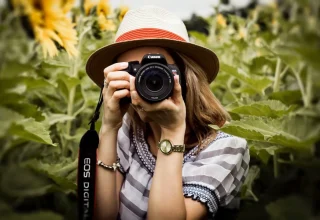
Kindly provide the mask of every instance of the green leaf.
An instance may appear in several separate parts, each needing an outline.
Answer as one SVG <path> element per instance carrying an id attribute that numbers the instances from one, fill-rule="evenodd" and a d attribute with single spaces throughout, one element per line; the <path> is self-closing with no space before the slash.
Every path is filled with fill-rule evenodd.
<path id="1" fill-rule="evenodd" d="M 9 77 L 13 77 L 15 78 L 23 73 L 31 71 L 35 68 L 29 64 L 26 64 L 20 63 L 16 61 L 7 61 L 3 64 L 5 65 L 2 67 L 0 75 L 3 76 Z"/>
<path id="2" fill-rule="evenodd" d="M 221 63 L 221 70 L 233 76 L 237 79 L 239 80 L 251 89 L 261 94 L 264 94 L 265 89 L 271 86 L 272 80 L 266 77 L 259 76 L 255 75 L 250 75 L 244 72 L 242 69 L 233 67 L 224 63 Z"/>
<path id="3" fill-rule="evenodd" d="M 275 118 L 284 116 L 285 115 L 292 111 L 294 108 L 293 106 L 289 107 L 288 107 L 279 101 L 275 100 L 267 100 L 263 101 L 256 101 L 258 102 L 250 101 L 246 103 L 236 102 L 235 102 L 225 107 L 230 112 L 245 115 L 262 116 Z"/>
<path id="4" fill-rule="evenodd" d="M 11 110 L 0 106 L 0 122 L 1 120 L 0 127 L 0 137 L 4 136 L 10 127 L 13 122 L 22 120 L 23 118 L 23 116 Z"/>
<path id="5" fill-rule="evenodd" d="M 241 197 L 244 198 L 248 199 L 252 199 L 256 201 L 258 201 L 258 200 L 257 196 L 253 193 L 253 185 L 255 180 L 259 178 L 260 170 L 261 169 L 257 166 L 251 166 L 248 172 L 247 176 L 241 189 Z"/>
<path id="6" fill-rule="evenodd" d="M 61 68 L 70 68 L 71 64 L 72 64 L 72 60 L 68 57 L 67 53 L 60 53 L 59 55 L 51 58 L 48 58 L 42 61 L 41 66 L 41 68 L 50 68 L 54 69 Z"/>
<path id="7" fill-rule="evenodd" d="M 320 109 L 318 108 L 302 108 L 298 109 L 296 112 L 295 110 L 295 114 L 303 116 L 313 117 L 319 119 L 320 117 Z"/>
<path id="8" fill-rule="evenodd" d="M 250 141 L 250 155 L 258 157 L 264 164 L 267 164 L 271 156 L 273 156 L 277 151 L 277 153 L 281 151 L 282 152 L 283 152 L 285 148 L 281 147 L 283 146 L 276 145 L 272 143 L 261 142 L 255 141 Z"/>
<path id="9" fill-rule="evenodd" d="M 80 84 L 81 82 L 81 80 L 80 79 L 76 77 L 72 77 L 64 73 L 60 73 L 58 76 L 58 79 L 66 85 L 66 86 L 69 90 L 74 87 Z"/>
<path id="10" fill-rule="evenodd" d="M 278 100 L 285 104 L 289 105 L 291 104 L 295 104 L 300 101 L 301 101 L 302 97 L 300 90 L 288 90 L 284 91 L 281 91 L 270 94 L 269 97 L 271 99 Z"/>
<path id="11" fill-rule="evenodd" d="M 45 92 L 35 92 L 35 96 L 45 104 L 48 109 L 50 109 L 50 112 L 57 113 L 63 113 L 67 111 L 67 106 L 65 100 L 58 94 L 52 94 Z M 58 89 L 61 90 L 61 88 Z"/>
<path id="12" fill-rule="evenodd" d="M 51 140 L 48 128 L 43 123 L 37 122 L 32 118 L 27 118 L 29 119 L 25 119 L 18 121 L 16 121 L 9 130 L 12 135 L 16 135 L 27 140 L 33 141 L 41 143 L 48 144 L 54 146 L 57 144 L 53 144 L 52 140 Z"/>
<path id="13" fill-rule="evenodd" d="M 53 187 L 53 182 L 47 178 L 29 169 L 21 167 L 16 165 L 12 165 L 3 169 L 0 182 L 0 189 L 1 193 L 13 198 L 27 197 L 40 196 L 45 194 Z"/>
<path id="14" fill-rule="evenodd" d="M 75 191 L 77 187 L 75 183 L 67 179 L 64 174 L 70 174 L 73 167 L 73 170 L 77 170 L 77 159 L 75 163 L 71 163 L 67 164 L 66 163 L 54 164 L 46 164 L 36 160 L 34 160 L 26 163 L 27 166 L 33 169 L 33 170 L 46 176 L 55 182 L 62 190 L 67 191 Z M 65 171 L 69 166 L 71 170 Z M 76 167 L 71 165 L 76 164 Z"/>
<path id="15" fill-rule="evenodd" d="M 48 80 L 40 78 L 30 77 L 23 77 L 22 79 L 23 83 L 27 86 L 28 91 L 35 89 L 42 89 L 40 88 L 48 89 L 48 87 L 53 87 L 53 86 Z"/>
<path id="16" fill-rule="evenodd" d="M 312 205 L 302 197 L 294 195 L 284 198 L 280 199 L 274 202 L 267 205 L 266 208 L 267 211 L 271 217 L 272 220 L 309 220 L 313 219 L 312 211 L 311 209 Z"/>
<path id="17" fill-rule="evenodd" d="M 191 37 L 195 38 L 197 40 L 203 42 L 201 43 L 206 43 L 207 41 L 207 36 L 204 34 L 197 31 L 191 31 L 187 32 L 189 33 Z"/>
<path id="18" fill-rule="evenodd" d="M 10 109 L 26 117 L 27 118 L 31 117 L 38 121 L 42 121 L 45 119 L 43 115 L 41 114 L 43 114 L 38 107 L 30 103 L 26 103 L 26 102 L 22 100 L 14 102 L 14 100 L 8 100 L 12 103 L 4 105 L 9 109 Z"/>
<path id="19" fill-rule="evenodd" d="M 64 114 L 50 114 L 46 117 L 48 117 L 48 121 L 50 125 L 56 124 L 57 123 L 61 123 L 67 121 L 73 120 L 74 118 L 75 117 Z"/>
<path id="20" fill-rule="evenodd" d="M 296 150 L 310 152 L 312 148 L 314 143 L 320 139 L 320 124 L 312 118 L 304 117 L 299 116 L 285 117 L 280 120 L 278 119 L 264 118 L 249 116 L 238 121 L 231 121 L 230 123 L 226 123 L 220 130 L 224 131 L 224 132 L 250 140 L 266 142 L 284 146 L 289 147 Z M 216 126 L 210 126 L 216 129 L 220 129 Z"/>

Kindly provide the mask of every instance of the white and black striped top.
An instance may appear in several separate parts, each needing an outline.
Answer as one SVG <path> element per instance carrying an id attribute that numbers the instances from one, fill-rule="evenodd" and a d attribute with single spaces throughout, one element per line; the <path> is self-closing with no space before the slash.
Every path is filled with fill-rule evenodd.
<path id="1" fill-rule="evenodd" d="M 185 197 L 189 197 L 203 203 L 207 206 L 210 218 L 214 216 L 217 211 L 219 206 L 225 206 L 229 204 L 238 192 L 248 172 L 250 158 L 246 140 L 245 139 L 230 135 L 219 131 L 215 139 L 203 150 L 195 156 L 194 154 L 197 150 L 197 146 L 184 155 L 183 174 L 183 193 Z M 124 181 L 120 193 L 120 206 L 118 219 L 127 220 L 146 219 L 147 215 L 149 194 L 152 180 L 153 172 L 155 168 L 156 159 L 150 152 L 141 129 L 137 129 L 137 135 L 130 130 L 129 119 L 125 115 L 123 124 L 118 134 L 118 142 L 117 151 L 121 166 L 120 170 L 124 175 Z"/>

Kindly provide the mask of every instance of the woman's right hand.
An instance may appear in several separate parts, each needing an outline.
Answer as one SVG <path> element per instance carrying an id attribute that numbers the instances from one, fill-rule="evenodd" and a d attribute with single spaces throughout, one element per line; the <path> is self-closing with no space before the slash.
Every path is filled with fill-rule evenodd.
<path id="1" fill-rule="evenodd" d="M 130 77 L 133 77 L 129 73 L 121 70 L 127 68 L 128 64 L 126 61 L 121 63 L 116 63 L 111 65 L 104 69 L 104 76 L 106 81 L 106 85 L 103 89 L 102 94 L 103 92 L 103 104 L 104 112 L 102 124 L 102 129 L 108 132 L 111 130 L 116 131 L 121 127 L 122 123 L 122 119 L 124 115 L 127 111 L 129 107 L 130 103 L 120 104 L 120 100 L 126 97 L 130 97 Z"/>

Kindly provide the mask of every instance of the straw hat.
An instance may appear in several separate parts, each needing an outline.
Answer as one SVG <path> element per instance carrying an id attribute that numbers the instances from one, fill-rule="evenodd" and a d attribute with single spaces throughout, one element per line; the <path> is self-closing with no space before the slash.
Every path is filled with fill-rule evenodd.
<path id="1" fill-rule="evenodd" d="M 92 54 L 89 58 L 86 65 L 86 71 L 89 76 L 98 86 L 102 87 L 104 76 L 103 71 L 105 68 L 113 63 L 115 58 L 122 53 L 128 50 L 142 46 L 157 46 L 165 48 L 169 48 L 186 55 L 200 65 L 207 74 L 208 83 L 212 82 L 215 78 L 219 69 L 219 62 L 215 53 L 207 48 L 191 43 L 190 43 L 186 27 L 181 19 L 174 14 L 158 6 L 144 6 L 133 10 L 129 10 L 124 17 L 115 36 L 115 42 L 99 49 Z"/>

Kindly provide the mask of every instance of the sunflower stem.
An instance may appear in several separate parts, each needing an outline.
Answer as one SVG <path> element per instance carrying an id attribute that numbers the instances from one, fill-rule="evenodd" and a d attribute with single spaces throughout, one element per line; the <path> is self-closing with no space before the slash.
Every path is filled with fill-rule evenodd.
<path id="1" fill-rule="evenodd" d="M 313 97 L 312 88 L 312 75 L 309 71 L 309 73 L 307 73 L 306 86 L 306 107 L 311 107 L 312 97 Z"/>
<path id="2" fill-rule="evenodd" d="M 308 95 L 307 96 L 306 91 L 300 75 L 300 74 L 302 70 L 302 68 L 298 71 L 294 70 L 296 69 L 291 68 L 293 72 L 295 77 L 296 77 L 297 82 L 301 92 L 304 105 L 304 107 L 308 107 L 309 106 Z"/>
<path id="3" fill-rule="evenodd" d="M 79 52 L 78 56 L 75 58 L 71 68 L 72 69 L 71 73 L 71 77 L 77 77 L 78 74 L 79 62 L 81 62 L 80 56 L 81 58 L 81 52 L 80 52 L 83 35 L 80 35 L 77 47 L 77 51 Z M 70 89 L 68 100 L 67 113 L 68 116 L 73 116 L 74 108 L 74 101 L 76 92 L 76 88 L 77 86 L 76 85 L 71 88 Z M 67 120 L 66 129 L 67 135 L 71 136 L 71 132 L 72 124 L 73 120 L 69 120 L 68 122 Z M 81 33 L 81 31 L 83 28 L 83 16 L 80 15 L 78 26 L 78 33 Z M 68 153 L 68 149 L 69 141 L 66 141 L 66 144 L 64 148 L 64 155 L 67 155 Z"/>
<path id="4" fill-rule="evenodd" d="M 280 85 L 281 67 L 281 59 L 279 58 L 277 58 L 276 70 L 275 75 L 275 79 L 273 87 L 273 92 L 278 92 L 279 90 Z"/>

